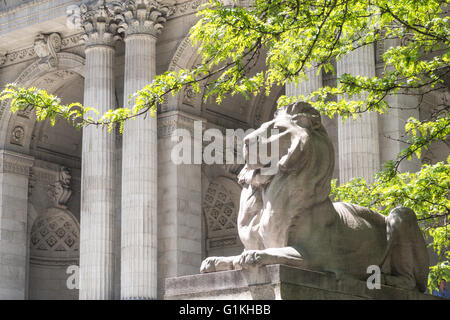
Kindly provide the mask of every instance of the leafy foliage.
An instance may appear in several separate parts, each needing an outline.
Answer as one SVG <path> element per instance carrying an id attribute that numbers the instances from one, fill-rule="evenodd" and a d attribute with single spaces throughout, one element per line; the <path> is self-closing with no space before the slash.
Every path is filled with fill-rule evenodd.
<path id="1" fill-rule="evenodd" d="M 253 0 L 249 6 L 246 1 L 228 1 L 210 0 L 198 14 L 199 20 L 191 30 L 191 42 L 199 48 L 201 63 L 191 70 L 170 71 L 158 76 L 153 81 L 130 97 L 131 108 L 124 107 L 109 111 L 101 116 L 90 106 L 85 107 L 80 104 L 62 105 L 59 98 L 37 88 L 20 88 L 13 84 L 8 85 L 0 95 L 0 100 L 11 99 L 11 111 L 35 108 L 38 120 L 49 119 L 53 122 L 59 117 L 67 119 L 79 127 L 89 125 L 107 126 L 110 131 L 117 125 L 123 130 L 124 121 L 149 113 L 155 115 L 158 107 L 169 94 L 176 94 L 187 85 L 206 99 L 214 99 L 218 104 L 228 95 L 240 94 L 246 97 L 259 94 L 269 94 L 273 87 L 306 79 L 308 68 L 317 67 L 318 71 L 335 72 L 333 63 L 355 49 L 382 41 L 388 46 L 382 57 L 385 66 L 383 75 L 371 77 L 345 74 L 339 76 L 335 86 L 326 86 L 307 96 L 280 97 L 277 105 L 282 106 L 299 99 L 309 102 L 322 113 L 331 117 L 354 118 L 364 112 L 388 113 L 390 108 L 385 98 L 390 95 L 408 94 L 417 96 L 419 100 L 426 94 L 434 91 L 447 92 L 450 78 L 449 19 L 447 13 L 449 0 L 408 0 L 400 1 L 378 0 Z M 404 132 L 409 135 L 407 148 L 385 166 L 384 170 L 371 186 L 359 178 L 341 187 L 334 186 L 333 193 L 336 198 L 366 205 L 386 212 L 399 204 L 412 207 L 423 222 L 423 233 L 433 238 L 433 247 L 441 259 L 438 265 L 431 267 L 430 285 L 435 286 L 435 279 L 442 277 L 448 278 L 450 273 L 447 229 L 448 225 L 448 162 L 422 167 L 418 173 L 398 173 L 400 161 L 421 155 L 434 141 L 448 139 L 450 118 L 448 105 L 443 105 L 427 119 L 409 119 Z M 266 68 L 258 72 L 253 71 L 257 58 L 265 58 Z"/>
<path id="2" fill-rule="evenodd" d="M 450 283 L 450 267 L 449 263 L 450 257 L 450 227 L 448 221 L 448 217 L 450 213 L 450 200 L 449 196 L 450 184 L 450 156 L 446 163 L 440 162 L 434 165 L 423 165 L 420 171 L 413 173 L 400 173 L 388 179 L 384 173 L 378 175 L 374 183 L 370 184 L 361 178 L 356 178 L 345 184 L 337 186 L 337 181 L 333 179 L 331 196 L 336 200 L 354 203 L 367 207 L 386 215 L 397 206 L 405 206 L 414 210 L 419 221 L 422 230 L 439 259 L 439 263 L 430 268 L 429 289 L 435 289 L 442 278 Z"/>

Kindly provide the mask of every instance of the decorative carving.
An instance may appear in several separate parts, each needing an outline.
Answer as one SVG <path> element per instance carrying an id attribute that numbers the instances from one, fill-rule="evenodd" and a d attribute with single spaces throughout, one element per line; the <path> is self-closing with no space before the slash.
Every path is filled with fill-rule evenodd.
<path id="1" fill-rule="evenodd" d="M 5 63 L 7 59 L 6 52 L 2 51 L 0 51 L 0 66 L 4 64 L 5 64 Z"/>
<path id="2" fill-rule="evenodd" d="M 118 14 L 120 14 L 122 3 L 118 2 L 103 0 L 98 0 L 91 4 L 82 4 L 79 6 L 72 5 L 68 7 L 66 11 L 67 17 L 67 23 L 69 27 L 77 29 L 81 28 L 84 32 L 82 36 L 82 39 L 87 47 L 93 45 L 105 45 L 112 46 L 116 40 L 121 39 L 121 36 L 118 32 Z"/>
<path id="3" fill-rule="evenodd" d="M 33 58 L 35 55 L 34 47 L 31 47 L 23 49 L 17 51 L 13 51 L 13 52 L 7 54 L 7 62 L 20 62 L 20 61 Z"/>
<path id="4" fill-rule="evenodd" d="M 37 87 L 43 87 L 47 89 L 48 90 L 50 89 L 52 85 L 57 85 L 57 84 L 67 80 L 75 76 L 76 74 L 75 72 L 67 70 L 60 70 L 56 71 L 47 73 L 34 84 Z"/>
<path id="5" fill-rule="evenodd" d="M 63 38 L 61 44 L 62 42 L 62 49 L 64 49 L 79 45 L 81 40 L 82 36 L 81 34 L 75 34 L 77 35 L 73 35 L 66 38 Z"/>
<path id="6" fill-rule="evenodd" d="M 32 110 L 31 108 L 27 109 L 21 109 L 17 111 L 17 116 L 24 118 L 29 119 L 31 114 Z"/>
<path id="7" fill-rule="evenodd" d="M 186 67 L 185 64 L 187 63 L 180 63 L 180 61 L 179 60 L 195 53 L 198 55 L 192 48 L 191 46 L 191 42 L 189 38 L 190 37 L 185 37 L 182 41 L 178 47 L 171 60 L 168 69 L 170 71 L 175 71 L 176 69 Z M 189 49 L 189 52 L 185 52 L 186 49 Z"/>
<path id="8" fill-rule="evenodd" d="M 69 211 L 61 209 L 51 208 L 43 215 L 38 217 L 35 221 L 31 229 L 30 246 L 30 257 L 33 263 L 38 264 L 63 264 L 69 261 L 74 261 L 78 260 L 79 242 L 79 224 Z"/>
<path id="9" fill-rule="evenodd" d="M 192 1 L 187 1 L 183 3 L 179 4 L 175 6 L 174 15 L 177 16 L 191 14 L 197 11 L 199 6 L 209 1 L 205 0 L 194 0 Z"/>
<path id="10" fill-rule="evenodd" d="M 58 63 L 58 58 L 56 54 L 61 50 L 62 43 L 61 36 L 57 33 L 52 33 L 47 35 L 41 33 L 36 36 L 34 44 L 34 50 L 37 56 L 40 58 L 39 63 L 39 67 L 44 70 L 53 69 L 57 67 Z"/>
<path id="11" fill-rule="evenodd" d="M 33 192 L 34 187 L 35 189 L 36 181 L 37 183 L 36 177 L 33 171 L 33 168 L 30 168 L 29 172 L 28 189 L 28 197 L 30 198 Z"/>
<path id="12" fill-rule="evenodd" d="M 215 182 L 211 182 L 204 197 L 203 208 L 205 215 L 208 228 L 208 237 L 213 237 L 216 235 L 222 235 L 223 231 L 232 230 L 237 230 L 236 227 L 237 216 L 233 200 L 224 186 Z"/>
<path id="13" fill-rule="evenodd" d="M 203 261 L 200 272 L 210 272 L 275 264 L 283 264 L 335 273 L 340 277 L 367 280 L 367 267 L 373 265 L 379 266 L 383 273 L 383 283 L 411 290 L 426 291 L 429 268 L 428 252 L 414 212 L 409 208 L 397 207 L 386 217 L 367 208 L 343 202 L 332 203 L 329 198 L 331 180 L 334 168 L 334 155 L 333 146 L 321 122 L 320 113 L 307 103 L 297 102 L 277 110 L 273 120 L 260 125 L 261 127 L 244 138 L 244 154 L 248 154 L 249 140 L 262 136 L 267 137 L 274 126 L 287 133 L 269 137 L 271 143 L 278 141 L 270 148 L 279 148 L 280 157 L 270 164 L 278 169 L 263 175 L 263 164 L 246 163 L 238 177 L 243 186 L 238 217 L 239 235 L 245 249 L 241 255 L 229 257 L 210 257 Z M 218 199 L 226 199 L 218 206 L 223 209 L 227 196 L 215 196 L 219 191 L 216 186 L 210 197 L 210 203 Z M 224 214 L 218 210 L 216 216 L 220 217 Z"/>
<path id="14" fill-rule="evenodd" d="M 85 59 L 75 54 L 66 52 L 61 52 L 57 53 L 59 64 L 58 68 L 63 69 L 70 69 L 74 71 L 69 71 L 67 72 L 71 72 L 75 71 L 78 74 L 83 75 L 83 68 L 85 64 Z M 43 76 L 44 72 L 39 67 L 39 61 L 35 61 L 35 62 L 28 66 L 17 78 L 14 82 L 19 86 L 29 86 L 34 84 L 36 80 Z M 9 116 L 13 116 L 5 112 L 9 106 L 10 102 L 9 98 L 0 102 L 0 120 L 5 116 L 3 115 Z M 20 116 L 29 117 L 27 113 L 33 111 L 30 109 L 24 114 L 20 113 Z M 32 50 L 34 55 L 34 48 L 33 50 Z M 61 71 L 64 73 L 66 71 Z"/>
<path id="15" fill-rule="evenodd" d="M 192 86 L 188 85 L 190 86 L 186 86 L 184 90 L 183 100 L 183 104 L 185 104 L 193 107 L 195 106 L 194 99 L 196 93 L 193 89 Z"/>
<path id="16" fill-rule="evenodd" d="M 77 5 L 71 5 L 66 8 L 66 14 L 67 18 L 66 20 L 66 24 L 69 29 L 73 30 L 81 28 L 81 16 L 80 7 Z"/>
<path id="17" fill-rule="evenodd" d="M 240 186 L 232 180 L 224 176 L 219 176 L 210 183 L 204 194 L 202 207 L 207 229 L 207 236 L 206 240 L 207 250 L 228 247 L 236 247 L 242 245 L 238 239 L 237 226 L 237 214 L 239 206 L 239 194 L 241 190 Z"/>
<path id="18" fill-rule="evenodd" d="M 194 121 L 199 119 L 195 119 L 185 116 L 181 113 L 177 113 L 177 114 L 169 116 L 163 117 L 158 117 L 157 128 L 158 138 L 170 137 L 173 131 L 178 128 L 182 128 L 188 130 L 193 134 Z"/>
<path id="19" fill-rule="evenodd" d="M 19 126 L 15 126 L 11 133 L 11 136 L 10 143 L 13 144 L 21 146 L 23 145 L 23 140 L 25 136 L 25 130 L 22 126 L 18 125 Z"/>
<path id="20" fill-rule="evenodd" d="M 0 150 L 0 173 L 7 173 L 18 174 L 23 175 L 29 177 L 30 169 L 33 164 L 34 158 L 30 156 L 24 155 L 9 151 L 4 150 Z"/>
<path id="21" fill-rule="evenodd" d="M 4 57 L 6 59 L 4 63 L 6 65 L 17 63 L 34 58 L 36 54 L 35 51 L 34 46 L 6 53 Z M 81 34 L 75 34 L 62 39 L 61 42 L 61 50 L 70 48 L 79 45 L 81 38 Z M 1 54 L 0 56 L 0 63 L 1 61 Z"/>
<path id="22" fill-rule="evenodd" d="M 54 206 L 58 208 L 67 208 L 66 205 L 72 193 L 70 186 L 71 178 L 71 173 L 69 168 L 65 167 L 61 167 L 58 180 L 53 184 L 49 186 L 48 194 Z"/>
<path id="23" fill-rule="evenodd" d="M 124 32 L 127 34 L 137 34 L 144 33 L 156 36 L 161 33 L 161 30 L 168 17 L 174 13 L 173 5 L 167 3 L 167 1 L 155 0 L 127 0 L 122 4 L 121 15 L 119 16 L 121 20 L 119 27 L 119 32 Z"/>

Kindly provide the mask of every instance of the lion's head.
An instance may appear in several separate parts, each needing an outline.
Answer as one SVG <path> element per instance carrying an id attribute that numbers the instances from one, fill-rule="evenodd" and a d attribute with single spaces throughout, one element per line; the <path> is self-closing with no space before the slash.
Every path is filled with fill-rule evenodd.
<path id="1" fill-rule="evenodd" d="M 328 197 L 330 189 L 330 182 L 334 166 L 334 152 L 332 144 L 321 122 L 321 117 L 319 112 L 308 104 L 303 102 L 296 102 L 276 110 L 273 120 L 264 123 L 256 130 L 244 138 L 244 156 L 246 165 L 239 175 L 239 182 L 256 186 L 261 186 L 270 183 L 275 175 L 296 175 L 298 183 L 308 186 L 308 193 L 318 201 L 318 198 Z M 261 146 L 267 147 L 271 156 L 261 160 L 259 152 Z M 252 153 L 257 152 L 256 158 Z M 277 157 L 272 156 L 278 153 Z M 299 184 L 299 189 L 303 189 Z"/>

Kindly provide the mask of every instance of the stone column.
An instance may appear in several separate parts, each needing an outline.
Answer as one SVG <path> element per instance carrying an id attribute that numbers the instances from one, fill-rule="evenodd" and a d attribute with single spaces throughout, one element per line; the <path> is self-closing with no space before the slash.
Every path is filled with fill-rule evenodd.
<path id="1" fill-rule="evenodd" d="M 89 126 L 83 129 L 82 154 L 81 202 L 80 249 L 80 299 L 114 299 L 114 264 L 115 194 L 115 138 L 114 133 L 94 126 Z M 113 8 L 100 1 L 90 6 L 84 4 L 80 6 L 82 26 L 85 32 L 84 37 L 86 48 L 86 66 L 84 100 L 84 105 L 95 108 L 102 114 L 115 107 L 114 58 L 115 54 L 114 42 L 117 38 L 117 23 Z"/>
<path id="2" fill-rule="evenodd" d="M 122 176 L 121 251 L 121 299 L 156 299 L 157 295 L 157 127 L 157 119 L 149 114 L 129 121 L 125 125 L 123 137 Z M 153 80 L 156 74 L 156 40 L 167 17 L 171 12 L 168 6 L 155 2 L 141 0 L 134 4 L 128 3 L 123 13 L 123 20 L 120 26 L 125 29 L 125 64 L 124 87 L 124 104 L 133 109 L 133 101 L 129 99 L 130 95 L 147 85 Z"/>
<path id="3" fill-rule="evenodd" d="M 9 299 L 25 299 L 26 289 L 27 247 L 27 217 L 29 170 L 33 163 L 33 158 L 29 156 L 18 154 L 10 151 L 2 150 L 0 152 L 0 300 Z"/>
<path id="4" fill-rule="evenodd" d="M 390 108 L 387 112 L 380 116 L 380 161 L 383 163 L 389 160 L 394 160 L 400 152 L 408 146 L 406 143 L 402 142 L 407 140 L 404 127 L 408 119 L 412 117 L 419 119 L 419 103 L 418 96 L 402 94 L 390 95 L 384 99 L 389 104 Z M 405 159 L 401 162 L 398 169 L 402 172 L 409 171 L 414 172 L 420 169 L 421 163 L 415 156 L 410 160 Z M 381 45 L 382 52 L 387 51 L 390 47 L 400 45 L 400 40 L 396 39 L 385 40 Z M 387 67 L 391 69 L 392 65 Z"/>
<path id="5" fill-rule="evenodd" d="M 363 177 L 367 181 L 371 182 L 375 173 L 380 170 L 378 126 L 378 118 L 376 113 L 369 113 L 365 112 L 355 120 L 348 118 L 345 122 L 339 121 L 338 127 L 339 137 L 339 155 L 340 183 L 345 183 L 355 177 Z M 354 75 L 368 76 L 375 77 L 375 64 L 374 49 L 372 44 L 358 49 L 348 54 L 337 62 L 337 73 L 338 77 L 346 73 Z"/>
<path id="6" fill-rule="evenodd" d="M 286 95 L 289 96 L 308 95 L 322 87 L 322 73 L 317 74 L 317 68 L 313 67 L 305 71 L 307 79 L 299 82 L 297 86 L 291 82 L 286 84 Z"/>

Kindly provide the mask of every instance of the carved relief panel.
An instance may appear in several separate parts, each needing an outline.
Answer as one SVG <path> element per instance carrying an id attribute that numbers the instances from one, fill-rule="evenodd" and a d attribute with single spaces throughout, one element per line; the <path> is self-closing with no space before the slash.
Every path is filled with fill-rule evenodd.
<path id="1" fill-rule="evenodd" d="M 229 252 L 233 251 L 240 252 L 242 247 L 238 234 L 237 227 L 237 217 L 239 209 L 239 200 L 241 189 L 239 185 L 231 179 L 221 176 L 212 180 L 204 192 L 203 199 L 203 211 L 205 220 L 206 234 L 206 250 L 208 255 L 220 254 L 222 252 Z"/>

